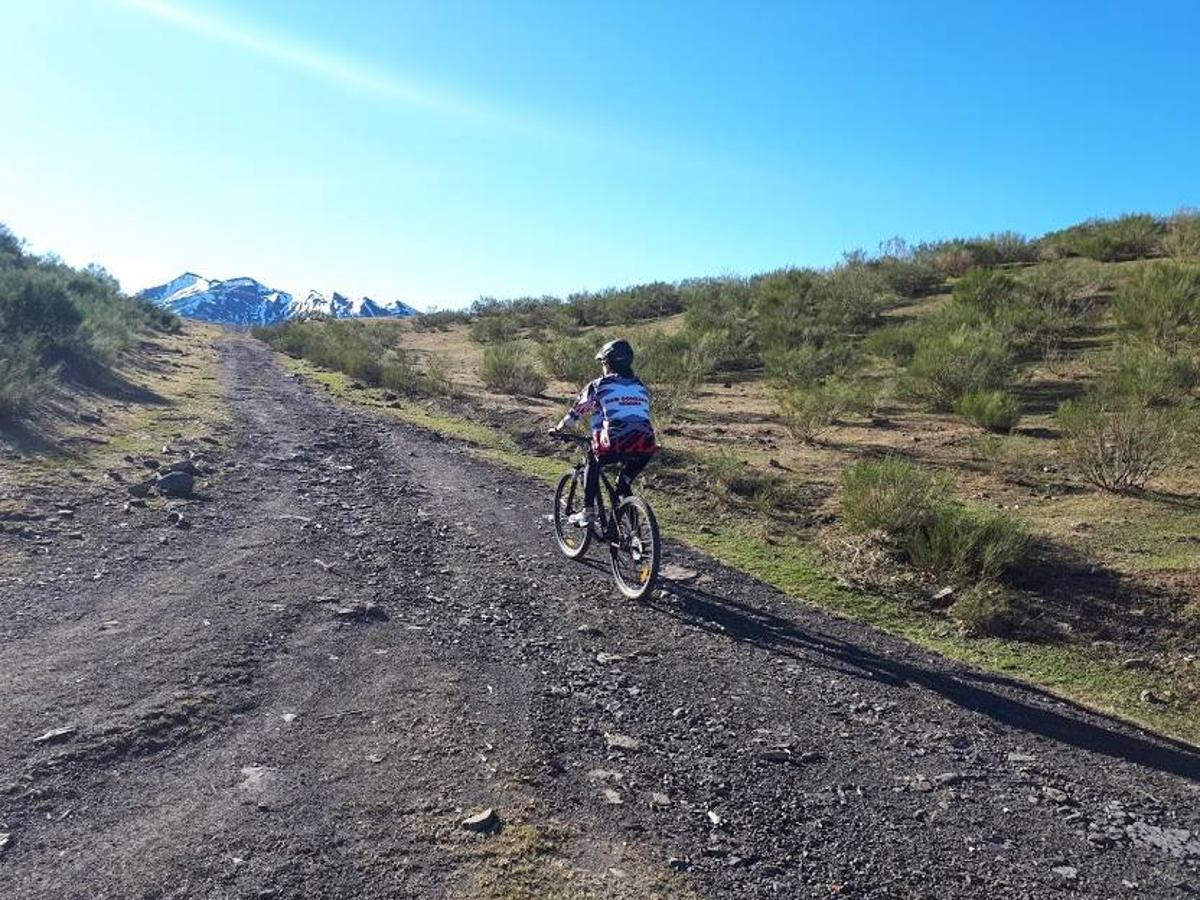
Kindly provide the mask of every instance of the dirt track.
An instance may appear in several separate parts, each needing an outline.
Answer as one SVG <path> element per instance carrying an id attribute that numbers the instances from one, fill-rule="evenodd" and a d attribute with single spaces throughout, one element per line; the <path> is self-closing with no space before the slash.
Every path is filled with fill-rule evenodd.
<path id="1" fill-rule="evenodd" d="M 538 896 L 881 897 L 1180 897 L 1200 894 L 1200 756 L 993 676 L 983 675 L 788 600 L 769 588 L 668 544 L 669 555 L 702 575 L 646 605 L 618 601 L 601 566 L 567 563 L 552 548 L 546 487 L 490 466 L 440 438 L 333 403 L 284 373 L 261 345 L 236 335 L 222 343 L 223 375 L 237 425 L 219 455 L 222 471 L 184 511 L 192 528 L 167 528 L 162 508 L 120 513 L 121 488 L 79 504 L 69 526 L 43 526 L 56 542 L 21 580 L 0 581 L 0 830 L 0 897 L 343 897 Z M 506 823 L 501 834 L 470 834 L 459 821 L 490 805 Z M 75 731 L 39 744 L 34 739 L 61 726 Z"/>

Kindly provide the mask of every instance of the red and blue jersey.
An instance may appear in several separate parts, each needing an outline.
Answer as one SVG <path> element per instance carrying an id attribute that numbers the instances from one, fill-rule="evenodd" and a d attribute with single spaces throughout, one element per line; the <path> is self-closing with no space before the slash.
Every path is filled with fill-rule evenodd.
<path id="1" fill-rule="evenodd" d="M 650 393 L 638 378 L 609 374 L 591 382 L 582 389 L 574 405 L 560 423 L 560 427 L 567 427 L 589 415 L 593 439 L 593 447 L 597 454 L 652 454 L 658 449 L 650 415 Z"/>

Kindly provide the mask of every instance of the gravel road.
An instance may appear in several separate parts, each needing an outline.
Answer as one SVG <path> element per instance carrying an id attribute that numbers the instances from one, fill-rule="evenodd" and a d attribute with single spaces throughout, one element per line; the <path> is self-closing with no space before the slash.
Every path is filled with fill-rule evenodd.
<path id="1" fill-rule="evenodd" d="M 163 505 L 123 512 L 124 486 L 45 493 L 31 499 L 47 516 L 0 533 L 21 552 L 39 551 L 23 574 L 0 581 L 0 897 L 856 897 L 1188 897 L 1200 894 L 1200 756 L 997 676 L 980 673 L 785 597 L 771 588 L 668 542 L 668 561 L 695 572 L 647 604 L 618 600 L 596 550 L 589 564 L 564 561 L 553 547 L 547 487 L 478 460 L 457 444 L 334 401 L 284 371 L 264 347 L 241 335 L 221 339 L 222 376 L 236 424 L 218 449 L 204 448 L 218 469 L 180 509 L 189 527 L 170 527 Z M 490 807 L 501 824 L 488 834 L 464 829 L 462 820 Z M 74 515 L 52 515 L 66 501 Z"/>

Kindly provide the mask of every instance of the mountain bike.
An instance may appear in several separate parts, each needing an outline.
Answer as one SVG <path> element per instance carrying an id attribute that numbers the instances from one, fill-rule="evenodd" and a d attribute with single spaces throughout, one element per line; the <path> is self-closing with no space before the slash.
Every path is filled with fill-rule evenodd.
<path id="1" fill-rule="evenodd" d="M 622 497 L 608 474 L 601 470 L 601 489 L 597 498 L 596 519 L 591 526 L 584 528 L 571 524 L 567 518 L 583 509 L 585 464 L 594 457 L 590 439 L 579 435 L 561 433 L 556 435 L 559 439 L 585 445 L 584 457 L 559 480 L 555 493 L 553 521 L 558 548 L 568 558 L 577 559 L 586 552 L 593 538 L 608 543 L 612 574 L 618 588 L 624 596 L 635 600 L 645 597 L 653 588 L 657 580 L 661 556 L 660 535 L 654 511 L 644 500 L 631 494 Z"/>

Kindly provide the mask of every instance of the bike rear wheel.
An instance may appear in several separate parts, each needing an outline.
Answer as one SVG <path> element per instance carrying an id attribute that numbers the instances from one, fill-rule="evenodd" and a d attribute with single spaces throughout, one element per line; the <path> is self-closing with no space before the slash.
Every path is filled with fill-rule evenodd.
<path id="1" fill-rule="evenodd" d="M 622 499 L 614 513 L 615 520 L 616 540 L 609 545 L 613 577 L 621 593 L 628 598 L 638 600 L 646 596 L 653 588 L 657 580 L 661 555 L 660 537 L 656 518 L 650 506 L 640 498 L 631 496 Z"/>
<path id="2" fill-rule="evenodd" d="M 561 552 L 569 558 L 574 559 L 583 555 L 588 548 L 592 535 L 591 528 L 581 528 L 568 522 L 568 518 L 583 509 L 584 486 L 582 472 L 578 469 L 563 475 L 556 487 L 553 517 L 556 541 Z"/>

